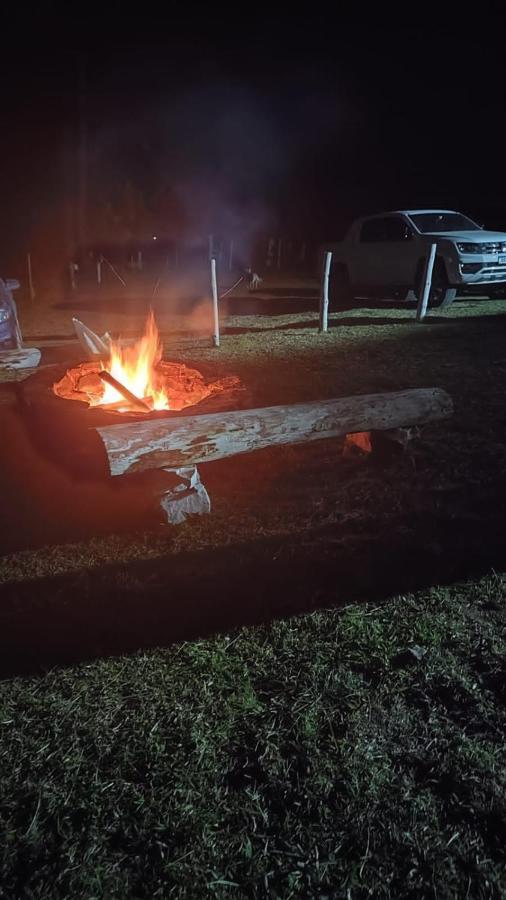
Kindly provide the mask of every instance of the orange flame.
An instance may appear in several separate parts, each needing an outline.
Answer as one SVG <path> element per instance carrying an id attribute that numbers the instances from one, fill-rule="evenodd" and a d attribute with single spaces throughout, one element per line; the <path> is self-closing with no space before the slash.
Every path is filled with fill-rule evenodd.
<path id="1" fill-rule="evenodd" d="M 169 400 L 156 369 L 162 357 L 162 345 L 152 309 L 148 315 L 144 336 L 131 347 L 122 347 L 119 342 L 112 341 L 110 357 L 104 368 L 134 395 L 140 399 L 145 400 L 151 408 L 156 410 L 169 409 Z M 100 400 L 100 404 L 115 403 L 124 399 L 114 387 L 106 383 L 104 393 Z"/>

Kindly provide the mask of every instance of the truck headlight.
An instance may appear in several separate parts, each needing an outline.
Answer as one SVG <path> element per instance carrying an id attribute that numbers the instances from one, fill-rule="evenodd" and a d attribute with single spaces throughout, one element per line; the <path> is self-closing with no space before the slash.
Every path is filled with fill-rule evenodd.
<path id="1" fill-rule="evenodd" d="M 457 243 L 457 248 L 460 253 L 464 253 L 468 254 L 477 253 L 483 252 L 482 246 L 480 244 L 472 243 Z"/>
<path id="2" fill-rule="evenodd" d="M 4 322 L 8 320 L 9 318 L 9 310 L 5 308 L 0 308 L 0 322 Z"/>

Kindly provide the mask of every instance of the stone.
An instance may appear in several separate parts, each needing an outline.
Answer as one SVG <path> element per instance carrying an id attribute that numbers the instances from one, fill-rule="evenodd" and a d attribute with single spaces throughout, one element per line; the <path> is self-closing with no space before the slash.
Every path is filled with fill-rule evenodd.
<path id="1" fill-rule="evenodd" d="M 41 353 L 39 349 L 35 348 L 21 348 L 23 349 L 0 351 L 0 368 L 13 369 L 35 368 L 39 365 L 41 357 Z"/>
<path id="2" fill-rule="evenodd" d="M 164 493 L 160 502 L 161 507 L 165 513 L 168 523 L 175 525 L 182 524 L 190 515 L 202 515 L 211 513 L 211 504 L 209 496 L 205 487 L 200 480 L 200 475 L 196 466 L 186 466 L 175 469 L 164 468 L 165 472 L 179 476 L 180 482 Z"/>

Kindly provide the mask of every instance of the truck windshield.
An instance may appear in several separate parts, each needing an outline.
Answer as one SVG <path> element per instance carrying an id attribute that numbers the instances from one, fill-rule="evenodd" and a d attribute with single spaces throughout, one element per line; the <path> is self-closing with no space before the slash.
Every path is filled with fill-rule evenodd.
<path id="1" fill-rule="evenodd" d="M 420 232 L 425 233 L 478 230 L 481 230 L 477 224 L 462 214 L 458 213 L 421 213 L 412 215 L 410 217 Z"/>

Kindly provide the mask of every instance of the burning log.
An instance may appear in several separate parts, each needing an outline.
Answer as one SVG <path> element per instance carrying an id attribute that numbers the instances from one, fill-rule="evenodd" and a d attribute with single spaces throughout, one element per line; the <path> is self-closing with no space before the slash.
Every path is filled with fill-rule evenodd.
<path id="1" fill-rule="evenodd" d="M 102 380 L 110 385 L 128 401 L 129 406 L 138 411 L 146 413 L 151 411 L 150 406 L 136 396 L 108 372 L 104 370 L 102 370 L 97 373 Z"/>
<path id="2" fill-rule="evenodd" d="M 118 401 L 97 404 L 97 408 L 102 411 L 115 412 L 141 412 L 140 408 L 131 404 L 126 398 Z M 152 411 L 149 405 L 149 398 L 142 398 L 142 402 L 146 404 L 150 412 Z M 145 413 L 145 410 L 141 411 Z"/>
<path id="3" fill-rule="evenodd" d="M 406 427 L 446 418 L 453 413 L 453 404 L 447 393 L 436 388 L 342 398 L 323 401 L 184 417 L 162 418 L 98 428 L 108 456 L 111 475 L 117 475 L 154 468 L 187 466 L 282 444 L 292 444 L 346 435 L 350 433 Z"/>

